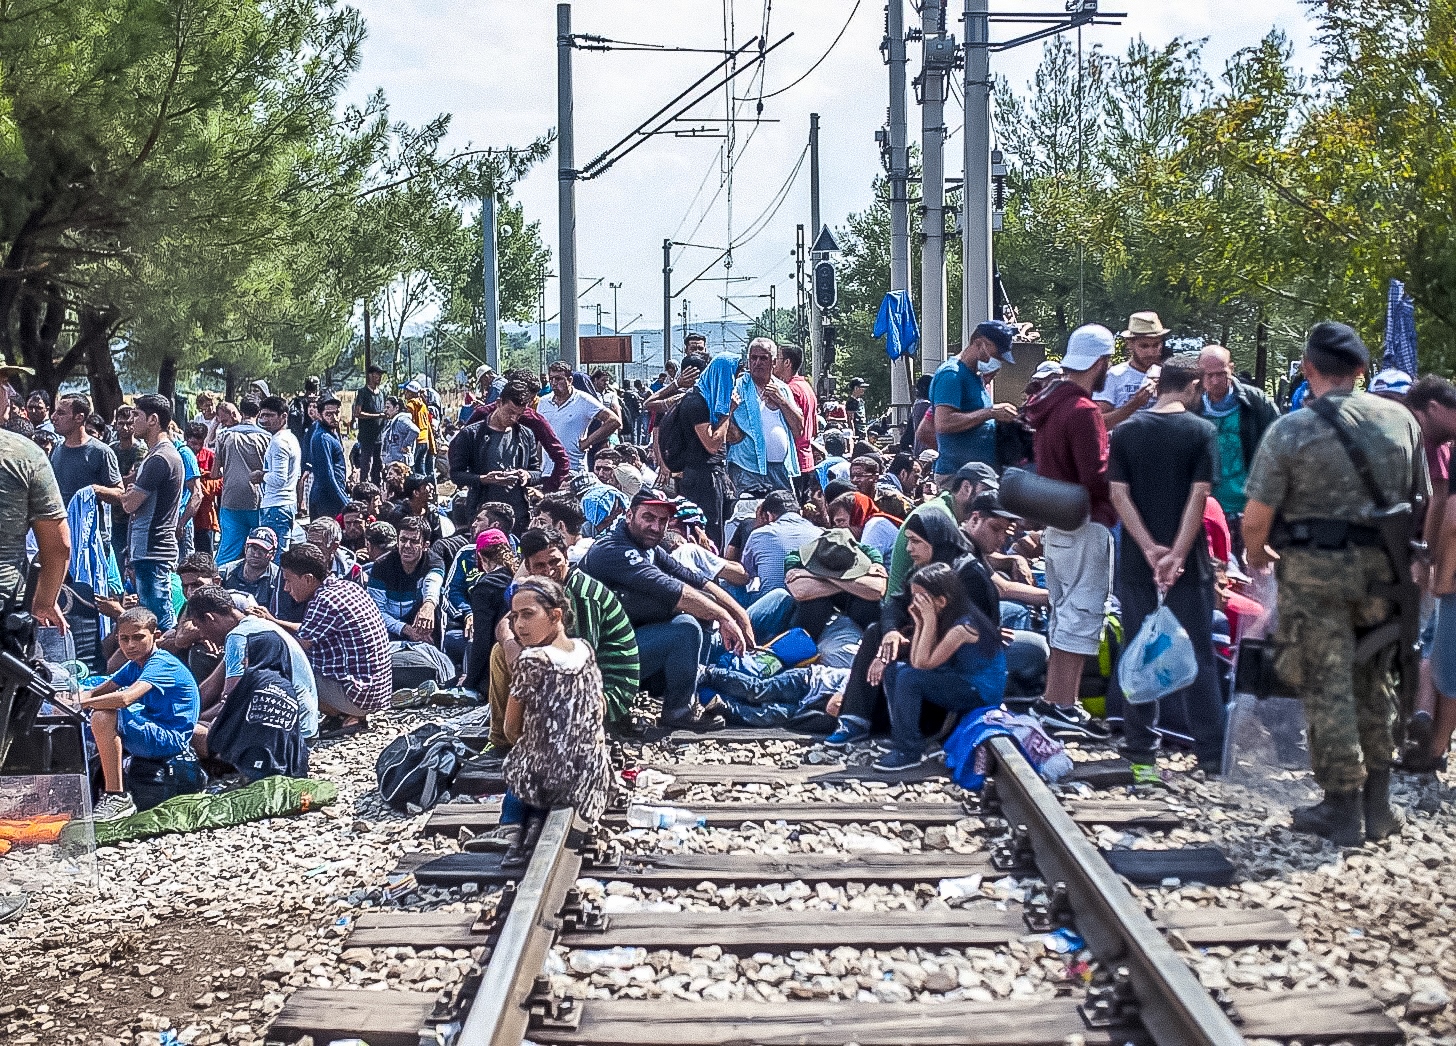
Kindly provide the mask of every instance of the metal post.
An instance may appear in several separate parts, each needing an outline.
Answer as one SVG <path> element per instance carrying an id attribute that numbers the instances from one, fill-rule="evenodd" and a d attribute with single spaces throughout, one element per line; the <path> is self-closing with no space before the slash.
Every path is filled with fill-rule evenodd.
<path id="1" fill-rule="evenodd" d="M 372 364 L 371 345 L 371 323 L 369 306 L 366 301 L 363 310 L 364 364 L 366 372 Z"/>
<path id="2" fill-rule="evenodd" d="M 778 335 L 777 325 L 776 284 L 771 284 L 769 293 L 770 325 L 770 337 L 777 341 Z"/>
<path id="3" fill-rule="evenodd" d="M 608 282 L 613 294 L 613 337 L 620 335 L 619 328 L 618 293 L 623 284 L 619 282 Z M 625 382 L 625 363 L 618 363 L 618 382 L 619 386 Z"/>
<path id="4" fill-rule="evenodd" d="M 486 363 L 494 369 L 499 369 L 499 278 L 496 232 L 497 222 L 494 186 L 482 197 L 483 285 L 485 351 Z"/>
<path id="5" fill-rule="evenodd" d="M 965 103 L 963 209 L 963 329 L 969 331 L 975 324 L 992 317 L 991 208 L 990 154 L 991 142 L 990 106 L 991 96 L 989 34 L 989 0 L 965 0 L 965 27 L 966 35 L 964 91 Z"/>
<path id="6" fill-rule="evenodd" d="M 821 227 L 819 153 L 819 113 L 810 113 L 809 143 L 811 212 L 810 233 L 817 240 Z M 809 302 L 809 321 L 811 372 L 811 384 L 817 389 L 823 372 L 822 333 L 822 318 L 818 304 L 811 296 Z"/>
<path id="7" fill-rule="evenodd" d="M 797 296 L 795 317 L 796 337 L 802 346 L 808 332 L 807 302 L 805 278 L 805 226 L 799 223 L 796 227 L 796 243 L 795 252 Z"/>
<path id="8" fill-rule="evenodd" d="M 903 17 L 904 0 L 888 0 L 886 11 L 886 30 L 889 71 L 889 173 L 891 241 L 890 290 L 909 291 L 910 285 L 907 122 L 906 107 L 906 69 L 908 62 Z M 908 376 L 904 367 L 891 365 L 891 401 L 897 420 L 903 420 L 911 404 Z"/>
<path id="9" fill-rule="evenodd" d="M 664 369 L 671 359 L 672 305 L 671 278 L 672 269 L 671 256 L 672 240 L 664 239 L 663 244 L 663 362 Z"/>
<path id="10" fill-rule="evenodd" d="M 575 194 L 577 174 L 574 158 L 574 106 L 572 62 L 571 4 L 560 2 L 557 7 L 558 107 L 558 191 L 560 278 L 559 288 L 560 358 L 575 369 L 578 363 L 577 261 L 576 252 L 576 205 Z"/>
<path id="11" fill-rule="evenodd" d="M 945 359 L 947 336 L 944 224 L 944 107 L 948 70 L 944 63 L 947 0 L 926 0 L 922 4 L 922 171 L 923 231 L 920 309 L 920 356 L 922 373 L 932 373 Z"/>

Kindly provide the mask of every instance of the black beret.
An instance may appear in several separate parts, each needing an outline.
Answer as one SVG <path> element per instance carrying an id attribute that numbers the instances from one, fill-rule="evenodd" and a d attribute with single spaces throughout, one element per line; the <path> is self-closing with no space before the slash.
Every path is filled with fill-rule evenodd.
<path id="1" fill-rule="evenodd" d="M 1370 360 L 1368 349 L 1354 329 L 1344 323 L 1324 320 L 1310 329 L 1307 340 L 1307 349 L 1317 353 L 1336 358 L 1352 367 L 1367 367 Z"/>

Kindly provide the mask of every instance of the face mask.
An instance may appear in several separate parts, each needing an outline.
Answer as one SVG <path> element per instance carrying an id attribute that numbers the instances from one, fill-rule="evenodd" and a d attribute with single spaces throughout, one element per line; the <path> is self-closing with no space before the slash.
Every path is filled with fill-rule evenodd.
<path id="1" fill-rule="evenodd" d="M 990 361 L 982 362 L 978 361 L 977 366 L 977 370 L 978 374 L 984 377 L 993 375 L 1001 369 L 1001 364 L 1000 360 L 994 358 Z"/>

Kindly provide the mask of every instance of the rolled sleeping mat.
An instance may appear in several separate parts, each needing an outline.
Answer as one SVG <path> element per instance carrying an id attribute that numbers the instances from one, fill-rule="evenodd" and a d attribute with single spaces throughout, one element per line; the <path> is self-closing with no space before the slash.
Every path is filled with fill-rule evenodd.
<path id="1" fill-rule="evenodd" d="M 1022 517 L 1040 521 L 1058 529 L 1070 531 L 1077 529 L 1087 522 L 1090 516 L 1090 500 L 1087 490 L 1080 485 L 1040 476 L 1033 472 L 1015 467 L 1007 469 L 1000 480 L 999 497 L 1002 506 Z"/>

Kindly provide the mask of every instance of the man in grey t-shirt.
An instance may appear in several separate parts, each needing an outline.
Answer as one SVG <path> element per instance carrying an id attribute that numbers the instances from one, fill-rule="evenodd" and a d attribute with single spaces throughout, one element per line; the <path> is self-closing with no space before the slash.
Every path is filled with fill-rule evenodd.
<path id="1" fill-rule="evenodd" d="M 56 431 L 63 439 L 52 451 L 50 460 L 58 485 L 62 504 L 68 506 L 76 493 L 88 486 L 93 487 L 99 501 L 119 504 L 122 493 L 122 479 L 116 454 L 109 446 L 90 436 L 85 429 L 86 418 L 91 414 L 91 403 L 86 396 L 77 394 L 61 397 L 51 418 Z M 110 512 L 102 505 L 99 509 L 101 516 L 100 527 L 103 540 L 109 544 L 111 528 Z"/>
<path id="2" fill-rule="evenodd" d="M 218 432 L 214 462 L 209 476 L 223 480 L 219 504 L 220 540 L 216 559 L 220 565 L 242 559 L 244 542 L 248 533 L 258 525 L 262 485 L 253 481 L 252 474 L 261 470 L 272 436 L 256 424 L 260 401 L 248 396 L 238 404 L 240 423 Z"/>
<path id="3" fill-rule="evenodd" d="M 147 454 L 139 466 L 135 483 L 127 488 L 121 505 L 131 516 L 129 535 L 131 559 L 139 602 L 154 613 L 163 632 L 174 626 L 175 620 L 170 594 L 170 575 L 177 562 L 179 552 L 177 530 L 184 476 L 182 460 L 168 432 L 172 419 L 172 408 L 166 397 L 153 394 L 138 398 L 133 426 L 134 435 L 147 444 Z"/>

